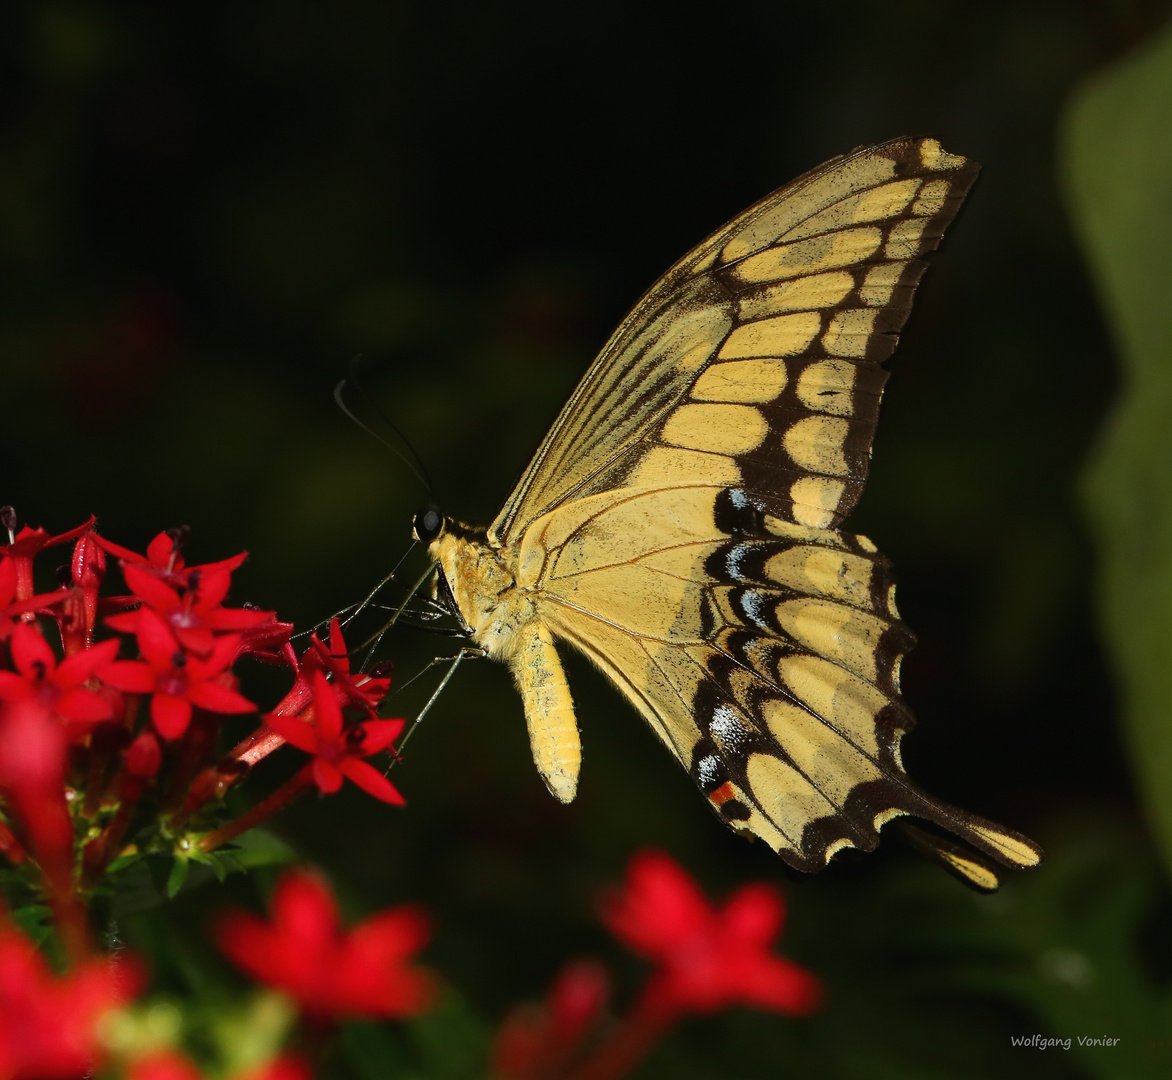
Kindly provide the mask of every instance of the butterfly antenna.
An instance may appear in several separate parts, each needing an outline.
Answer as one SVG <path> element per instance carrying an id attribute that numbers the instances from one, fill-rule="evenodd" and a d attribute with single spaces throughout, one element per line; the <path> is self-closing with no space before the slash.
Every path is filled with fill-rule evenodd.
<path id="1" fill-rule="evenodd" d="M 378 405 L 359 380 L 358 374 L 363 354 L 357 354 L 350 362 L 348 376 L 335 386 L 334 399 L 337 405 L 350 420 L 383 445 L 404 463 L 425 489 L 429 498 L 433 496 L 433 486 L 423 461 L 411 442 L 394 422 Z M 380 435 L 357 416 L 344 400 L 344 393 L 347 385 L 352 385 L 406 449 L 407 453 Z"/>

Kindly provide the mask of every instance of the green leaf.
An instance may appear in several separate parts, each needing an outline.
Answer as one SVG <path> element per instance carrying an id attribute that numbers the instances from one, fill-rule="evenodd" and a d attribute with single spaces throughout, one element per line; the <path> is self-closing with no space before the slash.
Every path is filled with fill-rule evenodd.
<path id="1" fill-rule="evenodd" d="M 234 843 L 233 855 L 244 869 L 251 869 L 264 866 L 289 864 L 298 860 L 298 855 L 292 847 L 269 831 L 262 828 L 254 828 L 241 834 Z"/>
<path id="2" fill-rule="evenodd" d="M 170 872 L 167 880 L 165 892 L 168 899 L 174 899 L 181 889 L 187 879 L 190 863 L 186 858 L 175 858 L 172 864 Z"/>
<path id="3" fill-rule="evenodd" d="M 453 1080 L 481 1080 L 490 1042 L 491 1032 L 488 1023 L 473 1011 L 467 1003 L 449 989 L 430 1011 L 410 1022 L 409 1029 L 427 1075 Z"/>
<path id="4" fill-rule="evenodd" d="M 400 1034 L 386 1025 L 368 1021 L 355 1021 L 343 1025 L 339 1034 L 339 1046 L 347 1063 L 360 1080 L 385 1080 L 389 1077 L 404 1080 L 421 1075 L 413 1066 L 412 1055 L 406 1047 Z"/>
<path id="5" fill-rule="evenodd" d="M 1168 677 L 1172 646 L 1172 136 L 1172 26 L 1142 50 L 1084 84 L 1067 109 L 1061 137 L 1061 162 L 1071 213 L 1120 357 L 1122 391 L 1086 472 L 1082 491 L 1100 556 L 1097 589 L 1099 611 L 1107 646 L 1120 681 L 1128 742 L 1139 785 L 1167 865 L 1172 866 L 1172 681 Z"/>
<path id="6" fill-rule="evenodd" d="M 43 945 L 52 933 L 51 917 L 52 913 L 50 907 L 39 904 L 30 904 L 14 909 L 11 913 L 13 919 L 29 938 L 39 946 Z"/>

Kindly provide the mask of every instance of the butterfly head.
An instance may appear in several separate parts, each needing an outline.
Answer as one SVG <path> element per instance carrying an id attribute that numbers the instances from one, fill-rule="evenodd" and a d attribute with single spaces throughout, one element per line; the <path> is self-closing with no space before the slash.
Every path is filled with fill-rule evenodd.
<path id="1" fill-rule="evenodd" d="M 433 504 L 429 504 L 417 513 L 413 520 L 413 536 L 416 541 L 428 546 L 434 541 L 445 531 L 446 519 L 440 510 Z"/>

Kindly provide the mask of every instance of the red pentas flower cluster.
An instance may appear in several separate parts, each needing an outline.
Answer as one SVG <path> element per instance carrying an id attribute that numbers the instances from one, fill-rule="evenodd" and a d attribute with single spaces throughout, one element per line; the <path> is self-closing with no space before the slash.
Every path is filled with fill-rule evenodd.
<path id="1" fill-rule="evenodd" d="M 0 513 L 10 543 L 0 546 L 0 856 L 27 870 L 30 882 L 48 898 L 71 955 L 85 953 L 81 900 L 114 859 L 149 852 L 201 859 L 315 785 L 324 795 L 338 790 L 344 777 L 387 803 L 403 804 L 401 794 L 365 758 L 393 747 L 404 721 L 378 718 L 375 711 L 390 685 L 383 675 L 352 672 L 337 619 L 330 628 L 328 645 L 312 634 L 308 649 L 299 657 L 291 645 L 292 627 L 267 610 L 226 605 L 231 579 L 246 556 L 189 566 L 182 555 L 187 529 L 159 533 L 141 555 L 96 533 L 93 519 L 58 537 L 26 526 L 17 532 L 15 514 L 6 506 Z M 290 666 L 295 678 L 291 690 L 250 737 L 225 755 L 217 746 L 225 717 L 255 713 L 257 706 L 240 692 L 233 666 L 245 655 Z M 222 797 L 230 786 L 286 741 L 312 758 L 290 782 L 235 821 L 222 821 Z M 72 559 L 58 571 L 58 589 L 37 593 L 33 563 L 43 551 L 72 542 Z M 109 560 L 116 560 L 130 593 L 102 596 Z M 123 841 L 135 824 L 138 840 L 128 847 Z"/>

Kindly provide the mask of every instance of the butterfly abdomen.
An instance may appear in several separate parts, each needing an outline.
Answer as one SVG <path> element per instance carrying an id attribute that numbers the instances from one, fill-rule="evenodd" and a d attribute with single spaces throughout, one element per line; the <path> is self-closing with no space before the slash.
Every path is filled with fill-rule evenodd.
<path id="1" fill-rule="evenodd" d="M 560 802 L 569 803 L 575 796 L 581 760 L 580 739 L 568 686 L 548 627 L 541 620 L 533 591 L 517 581 L 515 549 L 501 550 L 457 528 L 444 530 L 429 546 L 430 555 L 437 561 L 472 640 L 492 657 L 508 663 L 522 698 L 534 761 L 547 788 Z"/>

